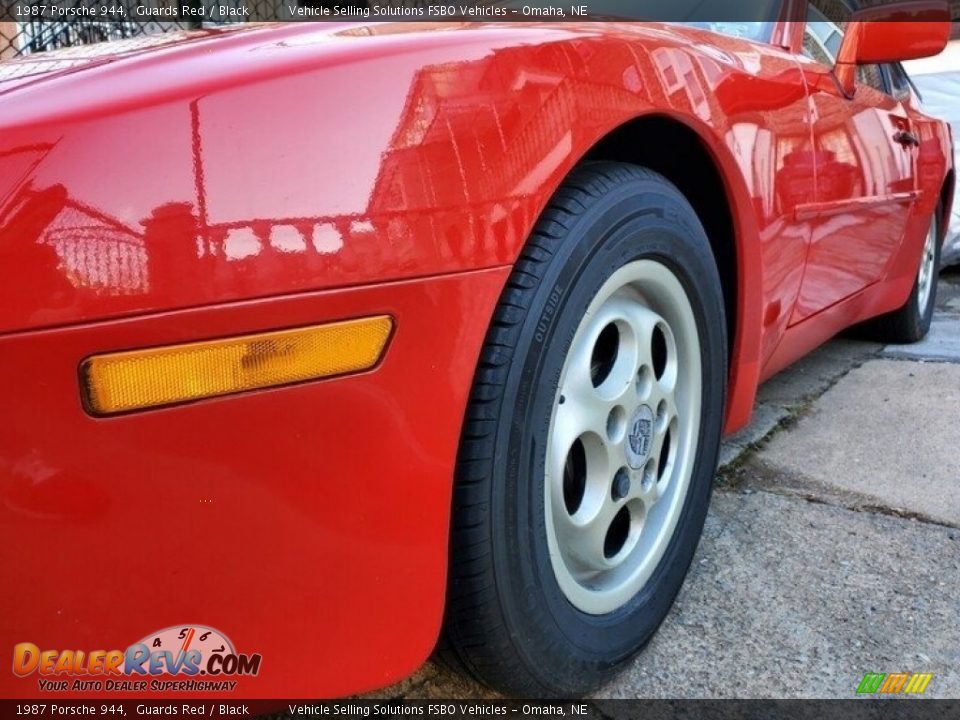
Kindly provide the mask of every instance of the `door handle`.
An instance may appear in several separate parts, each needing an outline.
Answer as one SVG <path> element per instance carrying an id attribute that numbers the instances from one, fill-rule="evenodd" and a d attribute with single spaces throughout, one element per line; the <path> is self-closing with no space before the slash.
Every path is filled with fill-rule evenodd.
<path id="1" fill-rule="evenodd" d="M 904 130 L 898 130 L 893 136 L 894 141 L 898 143 L 905 148 L 912 146 L 919 147 L 920 143 L 919 139 L 911 132 Z"/>

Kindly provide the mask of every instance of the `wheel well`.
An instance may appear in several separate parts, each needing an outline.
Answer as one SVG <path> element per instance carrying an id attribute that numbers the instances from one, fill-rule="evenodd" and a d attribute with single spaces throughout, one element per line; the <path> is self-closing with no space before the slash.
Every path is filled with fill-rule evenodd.
<path id="1" fill-rule="evenodd" d="M 679 122 L 660 116 L 646 116 L 626 123 L 604 137 L 588 153 L 585 159 L 629 162 L 646 167 L 663 175 L 675 185 L 691 204 L 704 227 L 712 248 L 720 276 L 725 305 L 729 348 L 732 353 L 736 338 L 737 294 L 738 281 L 735 231 L 726 189 L 716 164 L 696 132 Z"/>
<path id="2" fill-rule="evenodd" d="M 946 236 L 948 229 L 951 207 L 954 200 L 955 182 L 955 169 L 951 168 L 948 172 L 946 176 L 941 190 L 939 212 L 941 213 L 940 222 L 940 232 L 941 236 L 940 240 L 942 243 Z"/>

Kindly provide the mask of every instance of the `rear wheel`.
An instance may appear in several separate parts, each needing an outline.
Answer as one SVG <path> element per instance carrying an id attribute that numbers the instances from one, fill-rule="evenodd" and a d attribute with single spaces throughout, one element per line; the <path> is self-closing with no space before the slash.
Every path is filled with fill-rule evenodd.
<path id="1" fill-rule="evenodd" d="M 939 209 L 931 220 L 922 250 L 921 258 L 913 289 L 905 304 L 897 310 L 869 321 L 864 325 L 863 334 L 882 342 L 899 343 L 912 343 L 923 339 L 929 331 L 935 306 L 938 281 L 940 256 Z"/>
<path id="2" fill-rule="evenodd" d="M 687 571 L 702 530 L 715 468 L 722 421 L 726 368 L 725 322 L 719 278 L 710 245 L 692 208 L 674 186 L 653 171 L 618 163 L 591 163 L 574 171 L 542 216 L 503 292 L 478 367 L 461 443 L 454 500 L 449 594 L 445 622 L 444 652 L 488 685 L 514 696 L 575 696 L 590 691 L 617 671 L 650 639 L 669 609 Z"/>

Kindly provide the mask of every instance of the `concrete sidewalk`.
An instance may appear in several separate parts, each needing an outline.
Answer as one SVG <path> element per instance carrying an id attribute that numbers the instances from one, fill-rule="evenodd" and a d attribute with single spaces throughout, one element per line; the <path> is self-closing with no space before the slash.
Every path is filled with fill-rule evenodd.
<path id="1" fill-rule="evenodd" d="M 772 697 L 851 698 L 865 672 L 931 672 L 934 676 L 924 696 L 960 698 L 960 351 L 960 274 L 941 276 L 937 315 L 929 339 L 913 346 L 887 346 L 838 338 L 762 386 L 753 424 L 724 444 L 721 472 L 704 533 L 691 573 L 661 630 L 631 668 L 597 695 L 606 698 Z M 431 663 L 410 679 L 372 697 L 493 697 L 488 691 Z"/>

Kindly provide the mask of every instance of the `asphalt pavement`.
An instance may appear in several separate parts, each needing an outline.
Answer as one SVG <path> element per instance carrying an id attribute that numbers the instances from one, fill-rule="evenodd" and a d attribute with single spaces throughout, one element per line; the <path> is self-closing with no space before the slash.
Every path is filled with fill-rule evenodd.
<path id="1" fill-rule="evenodd" d="M 924 696 L 960 698 L 960 273 L 942 274 L 933 329 L 925 341 L 911 346 L 887 346 L 845 338 L 835 339 L 762 386 L 751 426 L 725 442 L 711 509 L 692 569 L 673 609 L 652 642 L 624 673 L 596 694 L 601 698 L 851 698 L 865 673 L 926 672 L 934 674 Z M 384 698 L 493 698 L 492 692 L 431 662 L 404 682 L 368 696 Z"/>

